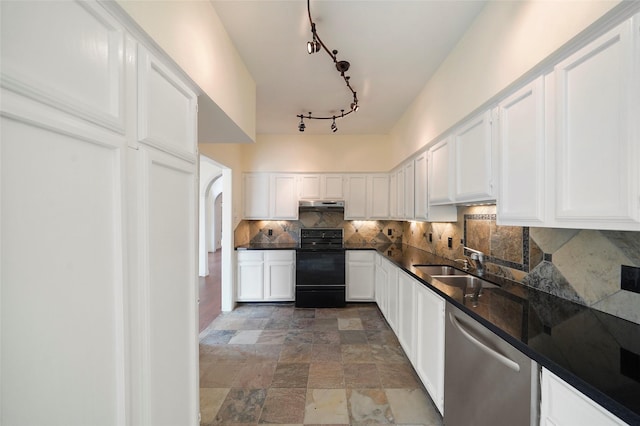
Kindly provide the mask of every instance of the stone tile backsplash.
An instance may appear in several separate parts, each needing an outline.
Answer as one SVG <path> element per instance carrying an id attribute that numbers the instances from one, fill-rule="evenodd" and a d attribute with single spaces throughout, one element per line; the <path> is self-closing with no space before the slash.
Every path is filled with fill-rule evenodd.
<path id="1" fill-rule="evenodd" d="M 452 260 L 464 258 L 464 245 L 487 254 L 487 272 L 511 279 L 560 297 L 571 300 L 640 324 L 640 294 L 620 289 L 621 265 L 640 267 L 640 232 L 582 230 L 496 226 L 495 206 L 458 207 L 458 218 L 456 223 L 402 222 L 398 221 L 344 221 L 342 214 L 331 212 L 304 212 L 297 221 L 242 221 L 235 230 L 235 244 L 298 242 L 300 227 L 340 227 L 344 229 L 345 241 L 353 244 L 400 242 L 422 249 Z M 452 248 L 447 245 L 448 237 L 452 237 Z"/>

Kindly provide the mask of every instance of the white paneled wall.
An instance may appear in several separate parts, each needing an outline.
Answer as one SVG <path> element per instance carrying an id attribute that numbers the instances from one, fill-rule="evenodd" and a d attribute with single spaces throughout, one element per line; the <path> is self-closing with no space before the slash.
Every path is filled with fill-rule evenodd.
<path id="1" fill-rule="evenodd" d="M 119 20 L 96 2 L 1 2 L 2 32 L 0 175 L 1 241 L 1 406 L 3 425 L 198 425 L 196 220 L 197 216 L 196 94 L 171 68 L 135 40 Z"/>

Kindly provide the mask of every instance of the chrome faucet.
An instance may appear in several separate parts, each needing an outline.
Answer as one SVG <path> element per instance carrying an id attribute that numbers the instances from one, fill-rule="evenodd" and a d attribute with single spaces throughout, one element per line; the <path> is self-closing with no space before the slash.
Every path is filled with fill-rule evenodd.
<path id="1" fill-rule="evenodd" d="M 470 258 L 473 262 L 476 269 L 476 273 L 480 276 L 484 275 L 485 272 L 484 259 L 485 254 L 483 252 L 465 247 L 463 248 L 471 252 Z"/>
<path id="2" fill-rule="evenodd" d="M 453 261 L 463 263 L 463 269 L 464 271 L 468 271 L 469 269 L 469 262 L 466 258 L 464 259 L 456 259 Z"/>

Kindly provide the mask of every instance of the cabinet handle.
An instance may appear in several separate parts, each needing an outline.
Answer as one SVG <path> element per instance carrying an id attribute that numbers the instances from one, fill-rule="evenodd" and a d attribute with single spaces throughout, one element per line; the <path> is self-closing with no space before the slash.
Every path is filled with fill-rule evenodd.
<path id="1" fill-rule="evenodd" d="M 515 371 L 515 372 L 519 372 L 520 368 L 519 364 L 494 350 L 487 346 L 474 336 L 460 324 L 453 313 L 449 313 L 449 318 L 451 322 L 457 330 L 461 332 L 466 338 L 480 349 L 507 367 Z"/>

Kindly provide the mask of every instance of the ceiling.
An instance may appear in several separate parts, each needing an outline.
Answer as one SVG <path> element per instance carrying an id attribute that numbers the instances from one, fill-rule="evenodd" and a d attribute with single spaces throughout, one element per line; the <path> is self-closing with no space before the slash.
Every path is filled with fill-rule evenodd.
<path id="1" fill-rule="evenodd" d="M 311 14 L 319 36 L 330 50 L 338 50 L 337 59 L 349 61 L 351 66 L 347 74 L 359 100 L 360 110 L 336 122 L 339 134 L 388 134 L 399 119 L 484 6 L 487 0 L 311 0 Z M 298 134 L 299 114 L 311 112 L 323 116 L 340 115 L 340 109 L 348 110 L 353 98 L 329 55 L 323 51 L 309 56 L 305 43 L 311 39 L 306 0 L 211 0 L 232 41 L 257 85 L 256 134 Z M 307 134 L 330 134 L 331 120 L 305 120 Z"/>

